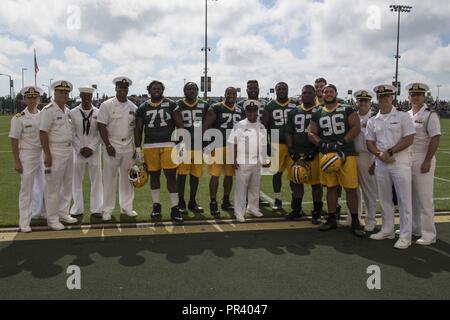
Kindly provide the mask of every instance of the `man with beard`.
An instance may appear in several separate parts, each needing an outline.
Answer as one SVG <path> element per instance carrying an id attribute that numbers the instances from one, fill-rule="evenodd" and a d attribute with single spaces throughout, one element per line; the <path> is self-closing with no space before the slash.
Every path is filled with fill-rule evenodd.
<path id="1" fill-rule="evenodd" d="M 186 205 L 184 198 L 186 179 L 187 175 L 190 175 L 190 199 L 187 208 L 195 213 L 204 213 L 203 208 L 198 205 L 196 201 L 196 197 L 199 183 L 199 179 L 202 175 L 203 158 L 202 149 L 203 145 L 202 140 L 202 126 L 203 120 L 209 107 L 209 103 L 198 98 L 199 87 L 194 82 L 187 82 L 184 87 L 184 93 L 185 97 L 177 102 L 177 104 L 181 112 L 184 128 L 190 133 L 190 141 L 183 141 L 182 144 L 187 147 L 182 150 L 183 155 L 185 159 L 179 166 L 177 172 L 177 179 L 179 199 L 179 209 L 182 214 L 187 214 Z"/>
<path id="2" fill-rule="evenodd" d="M 151 193 L 153 202 L 153 209 L 150 216 L 152 220 L 158 220 L 162 217 L 161 213 L 162 209 L 160 198 L 160 182 L 161 170 L 163 170 L 167 183 L 171 206 L 171 218 L 176 223 L 183 223 L 183 219 L 179 212 L 178 203 L 178 196 L 176 178 L 176 172 L 177 166 L 172 159 L 175 144 L 171 139 L 176 127 L 180 128 L 183 127 L 182 117 L 179 106 L 173 101 L 164 97 L 163 95 L 165 87 L 163 83 L 159 81 L 152 81 L 147 88 L 150 98 L 139 107 L 136 114 L 136 121 L 135 138 L 136 154 L 140 162 L 145 164 L 147 170 L 150 174 Z M 144 142 L 143 151 L 141 148 L 143 132 L 144 134 Z"/>
<path id="3" fill-rule="evenodd" d="M 292 103 L 288 95 L 288 85 L 282 81 L 275 85 L 276 99 L 265 106 L 263 116 L 263 124 L 268 129 L 268 133 L 272 150 L 271 154 L 277 155 L 277 172 L 273 177 L 273 188 L 275 195 L 275 200 L 272 209 L 274 211 L 280 211 L 282 208 L 281 194 L 282 180 L 282 175 L 284 171 L 292 166 L 292 161 L 289 155 L 288 148 L 286 144 L 286 126 L 289 113 L 296 108 L 296 104 Z M 278 142 L 275 138 L 278 132 Z"/>
<path id="4" fill-rule="evenodd" d="M 353 141 L 360 132 L 360 122 L 355 109 L 347 105 L 342 105 L 337 102 L 337 90 L 334 85 L 328 84 L 324 89 L 324 98 L 325 106 L 314 113 L 309 125 L 309 137 L 310 141 L 320 148 L 320 152 L 327 157 L 331 156 L 334 162 L 341 163 L 336 167 L 336 170 L 328 171 L 326 167 L 322 167 L 321 175 L 320 179 L 322 184 L 327 187 L 328 220 L 319 227 L 319 231 L 325 231 L 337 228 L 336 214 L 337 198 L 337 187 L 340 185 L 345 189 L 347 197 L 347 205 L 350 210 L 352 218 L 352 224 L 351 229 L 352 233 L 359 237 L 365 237 L 365 232 L 363 231 L 358 218 L 358 204 L 357 193 L 358 181 L 357 176 L 356 153 Z"/>
<path id="5" fill-rule="evenodd" d="M 235 174 L 234 163 L 227 163 L 227 155 L 233 152 L 227 146 L 227 140 L 229 135 L 235 124 L 243 119 L 244 115 L 241 108 L 236 105 L 237 93 L 235 87 L 228 87 L 225 92 L 225 101 L 215 104 L 208 111 L 203 126 L 205 131 L 211 128 L 219 130 L 222 136 L 221 142 L 215 141 L 215 145 L 220 145 L 220 147 L 215 147 L 214 152 L 215 162 L 209 166 L 210 180 L 210 205 L 211 215 L 215 217 L 219 217 L 220 213 L 218 209 L 217 199 L 217 194 L 220 174 L 224 173 L 224 180 L 223 184 L 224 192 L 224 196 L 221 208 L 224 210 L 232 210 L 233 208 L 229 199 Z"/>
<path id="6" fill-rule="evenodd" d="M 314 112 L 318 110 L 315 106 L 315 88 L 311 85 L 305 85 L 302 89 L 302 99 L 303 103 L 297 108 L 291 111 L 288 116 L 286 141 L 291 158 L 294 163 L 298 161 L 302 158 L 310 166 L 311 174 L 308 180 L 304 184 L 310 184 L 312 188 L 312 195 L 314 208 L 312 212 L 312 224 L 320 224 L 321 215 L 323 206 L 322 199 L 322 188 L 320 183 L 319 154 L 317 147 L 308 140 L 308 129 L 309 123 Z M 293 211 L 285 217 L 289 221 L 301 216 L 302 210 L 302 200 L 304 193 L 304 185 L 300 184 L 294 183 L 294 178 L 291 174 L 291 170 L 289 170 L 289 177 L 291 189 L 293 193 L 293 199 L 291 205 Z"/>

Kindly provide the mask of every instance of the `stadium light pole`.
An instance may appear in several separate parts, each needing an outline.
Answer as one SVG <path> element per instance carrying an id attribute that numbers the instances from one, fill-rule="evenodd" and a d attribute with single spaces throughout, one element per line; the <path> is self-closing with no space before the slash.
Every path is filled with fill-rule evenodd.
<path id="1" fill-rule="evenodd" d="M 400 25 L 400 14 L 403 12 L 408 13 L 412 10 L 412 6 L 399 5 L 390 5 L 390 11 L 393 12 L 398 12 L 397 34 L 397 49 L 395 57 L 396 59 L 395 83 L 395 85 L 398 89 L 398 65 L 400 56 L 399 55 L 399 45 Z M 395 101 L 397 105 L 397 103 L 398 91 L 397 89 L 397 93 L 395 95 Z"/>
<path id="2" fill-rule="evenodd" d="M 207 98 L 208 86 L 208 69 L 207 65 L 208 61 L 208 51 L 212 51 L 211 50 L 208 46 L 207 30 L 208 12 L 207 7 L 208 9 L 208 2 L 209 0 L 205 0 L 205 40 L 204 38 L 205 43 L 204 47 L 200 50 L 203 51 L 205 56 L 204 59 L 205 66 L 204 67 L 204 96 L 205 102 Z M 218 1 L 216 0 L 210 0 L 212 1 Z"/>
<path id="3" fill-rule="evenodd" d="M 5 74 L 0 73 L 0 75 L 3 75 L 9 77 L 9 84 L 10 94 L 10 98 L 13 99 L 12 96 L 12 92 L 11 81 L 12 83 L 11 75 Z"/>

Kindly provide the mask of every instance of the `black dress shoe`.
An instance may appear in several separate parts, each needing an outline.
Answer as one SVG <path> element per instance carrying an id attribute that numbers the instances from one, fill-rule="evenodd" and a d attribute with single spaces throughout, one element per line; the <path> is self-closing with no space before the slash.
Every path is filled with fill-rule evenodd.
<path id="1" fill-rule="evenodd" d="M 152 211 L 150 216 L 151 220 L 161 220 L 162 218 L 162 213 L 161 215 L 162 208 L 161 204 L 157 203 L 154 203 L 153 206 L 153 211 Z"/>
<path id="2" fill-rule="evenodd" d="M 95 212 L 97 213 L 93 213 L 90 215 L 96 218 L 101 219 L 103 215 L 101 214 L 103 213 L 101 213 Z"/>
<path id="3" fill-rule="evenodd" d="M 202 207 L 198 206 L 199 205 L 195 202 L 191 202 L 191 200 L 188 205 L 188 209 L 194 212 L 195 213 L 203 213 L 204 211 L 204 209 Z"/>

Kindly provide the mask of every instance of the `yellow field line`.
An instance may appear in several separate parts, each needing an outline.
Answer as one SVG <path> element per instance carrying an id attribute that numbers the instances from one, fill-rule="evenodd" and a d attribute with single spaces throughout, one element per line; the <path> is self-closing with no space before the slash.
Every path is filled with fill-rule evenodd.
<path id="1" fill-rule="evenodd" d="M 29 233 L 11 232 L 0 232 L 0 242 L 15 241 L 38 240 L 51 240 L 81 238 L 97 238 L 127 236 L 143 236 L 162 235 L 189 234 L 227 232 L 261 231 L 266 230 L 307 229 L 318 228 L 311 224 L 310 220 L 304 221 L 287 221 L 265 222 L 259 222 L 255 219 L 245 223 L 234 224 L 232 221 L 218 224 L 213 222 L 206 224 L 196 224 L 179 226 L 175 226 L 170 223 L 160 223 L 157 225 L 138 225 L 133 228 L 102 228 L 96 229 L 82 226 L 81 229 L 74 230 L 54 231 L 41 231 Z M 435 223 L 450 223 L 450 215 L 435 216 Z M 377 224 L 381 225 L 381 219 L 377 218 Z M 400 222 L 398 216 L 395 220 L 397 225 Z"/>

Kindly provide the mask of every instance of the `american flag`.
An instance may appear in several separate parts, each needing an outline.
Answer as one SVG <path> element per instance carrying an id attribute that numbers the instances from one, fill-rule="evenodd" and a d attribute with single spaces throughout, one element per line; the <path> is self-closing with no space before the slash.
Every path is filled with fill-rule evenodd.
<path id="1" fill-rule="evenodd" d="M 35 74 L 37 74 L 39 70 L 39 68 L 37 62 L 36 53 L 36 49 L 34 49 L 34 64 Z"/>

